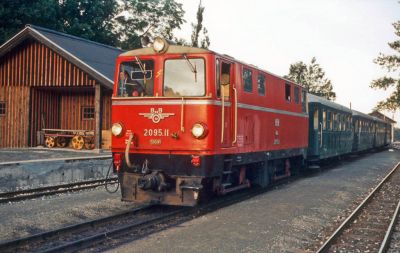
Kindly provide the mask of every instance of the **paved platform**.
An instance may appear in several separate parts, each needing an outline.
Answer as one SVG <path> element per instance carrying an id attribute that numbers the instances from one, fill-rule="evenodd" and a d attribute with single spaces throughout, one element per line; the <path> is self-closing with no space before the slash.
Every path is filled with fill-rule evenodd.
<path id="1" fill-rule="evenodd" d="M 4 164 L 32 162 L 44 160 L 71 159 L 85 159 L 83 158 L 89 159 L 94 158 L 111 156 L 111 152 L 106 150 L 107 151 L 89 150 L 78 150 L 63 148 L 55 148 L 51 149 L 38 147 L 40 148 L 14 149 L 0 149 L 0 165 Z"/>
<path id="2" fill-rule="evenodd" d="M 42 186 L 59 184 L 94 179 L 101 179 L 105 177 L 111 162 L 111 153 L 108 151 L 89 151 L 85 150 L 79 151 L 71 149 L 66 149 L 56 148 L 52 149 L 44 148 L 31 148 L 27 149 L 0 149 L 0 191 L 9 191 L 21 189 L 33 188 Z"/>
<path id="3" fill-rule="evenodd" d="M 180 225 L 151 235 L 147 237 L 112 250 L 111 252 L 234 252 L 305 252 L 329 224 L 333 224 L 339 217 L 344 215 L 344 211 L 350 208 L 363 198 L 400 159 L 400 151 L 396 150 L 372 154 L 350 162 L 345 162 L 333 168 L 311 176 L 302 178 L 286 185 L 281 186 L 264 194 L 216 211 Z"/>

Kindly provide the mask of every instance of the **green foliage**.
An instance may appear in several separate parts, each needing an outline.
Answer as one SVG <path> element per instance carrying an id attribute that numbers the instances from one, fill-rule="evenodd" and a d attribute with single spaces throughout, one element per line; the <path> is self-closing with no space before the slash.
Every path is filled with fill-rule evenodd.
<path id="1" fill-rule="evenodd" d="M 150 37 L 161 36 L 172 41 L 173 37 L 172 31 L 176 28 L 179 28 L 186 21 L 183 19 L 184 13 L 182 5 L 172 0 L 123 0 L 123 10 L 126 15 L 120 15 L 115 18 L 118 24 L 117 29 L 120 41 L 120 47 L 128 49 L 135 48 L 141 46 L 140 41 L 140 37 L 145 35 Z"/>
<path id="2" fill-rule="evenodd" d="M 61 11 L 60 20 L 62 27 L 60 30 L 66 33 L 102 43 L 116 46 L 118 39 L 113 33 L 113 20 L 118 10 L 115 6 L 118 6 L 117 0 L 95 0 L 97 1 L 89 0 L 64 0 L 59 2 Z"/>
<path id="3" fill-rule="evenodd" d="M 373 61 L 388 71 L 389 76 L 385 76 L 372 81 L 370 87 L 377 89 L 381 89 L 386 90 L 393 87 L 394 90 L 387 99 L 379 102 L 376 107 L 377 110 L 386 110 L 393 111 L 397 110 L 400 106 L 400 77 L 399 79 L 400 71 L 400 40 L 396 40 L 396 41 L 388 43 L 389 47 L 395 51 L 395 53 L 391 55 L 385 55 L 380 52 L 379 56 Z M 395 34 L 400 38 L 400 21 L 396 21 L 393 25 L 395 29 Z"/>
<path id="4" fill-rule="evenodd" d="M 197 24 L 192 23 L 192 29 L 193 29 L 191 37 L 191 46 L 195 47 L 208 48 L 210 45 L 210 40 L 208 34 L 208 30 L 204 27 L 203 26 L 203 15 L 205 7 L 204 8 L 201 4 L 201 0 L 200 0 L 196 16 L 197 20 Z M 202 37 L 200 40 L 201 31 L 202 33 Z"/>
<path id="5" fill-rule="evenodd" d="M 319 96 L 324 97 L 329 100 L 335 100 L 336 96 L 335 92 L 333 92 L 333 87 L 331 81 L 325 77 L 325 73 L 321 66 L 316 62 L 316 58 L 314 56 L 308 66 L 303 62 L 301 61 L 290 65 L 289 74 L 283 77 L 297 83 L 303 85 L 307 91 L 311 93 Z"/>
<path id="6" fill-rule="evenodd" d="M 182 5 L 173 0 L 0 0 L 0 45 L 8 39 L 29 24 L 37 25 L 85 38 L 91 40 L 125 49 L 129 49 L 140 47 L 140 37 L 144 35 L 151 37 L 158 35 L 169 39 L 173 39 L 173 30 L 180 27 L 184 23 Z"/>
<path id="7" fill-rule="evenodd" d="M 26 24 L 34 24 L 52 29 L 59 30 L 61 26 L 59 21 L 60 11 L 60 7 L 57 0 L 0 0 L 0 44 L 3 43 L 25 27 Z"/>

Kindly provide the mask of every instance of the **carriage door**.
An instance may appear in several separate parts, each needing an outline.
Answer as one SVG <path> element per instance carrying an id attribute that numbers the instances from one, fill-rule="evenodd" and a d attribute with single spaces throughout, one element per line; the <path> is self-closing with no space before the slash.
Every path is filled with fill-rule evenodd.
<path id="1" fill-rule="evenodd" d="M 221 102 L 221 112 L 220 116 L 221 126 L 221 130 L 220 139 L 222 147 L 231 147 L 232 145 L 234 131 L 233 130 L 233 105 L 233 95 L 234 95 L 232 91 L 233 87 L 233 64 L 222 60 L 218 58 L 216 63 L 217 77 L 217 96 Z"/>

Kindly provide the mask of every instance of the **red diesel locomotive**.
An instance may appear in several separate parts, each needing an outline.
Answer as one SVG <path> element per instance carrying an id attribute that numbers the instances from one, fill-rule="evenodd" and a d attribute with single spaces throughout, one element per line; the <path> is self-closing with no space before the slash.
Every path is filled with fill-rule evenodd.
<path id="1" fill-rule="evenodd" d="M 156 38 L 150 47 L 129 51 L 120 55 L 117 60 L 115 84 L 112 102 L 112 147 L 114 170 L 119 176 L 123 201 L 146 202 L 155 202 L 163 204 L 193 206 L 205 195 L 222 194 L 247 187 L 253 184 L 264 186 L 275 179 L 290 176 L 292 168 L 298 167 L 305 159 L 308 143 L 308 122 L 306 93 L 302 87 L 280 77 L 259 69 L 255 66 L 246 64 L 226 55 L 221 55 L 209 50 L 168 44 L 164 39 Z"/>

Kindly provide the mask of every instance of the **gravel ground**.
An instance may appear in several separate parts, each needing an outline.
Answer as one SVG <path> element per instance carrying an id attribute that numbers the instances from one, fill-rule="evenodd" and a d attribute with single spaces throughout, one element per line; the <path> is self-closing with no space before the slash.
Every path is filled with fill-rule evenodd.
<path id="1" fill-rule="evenodd" d="M 264 194 L 220 210 L 214 212 L 172 228 L 122 246 L 110 252 L 165 252 L 304 252 L 308 249 L 313 249 L 326 228 L 337 224 L 336 221 L 341 219 L 349 209 L 356 205 L 400 159 L 400 151 L 385 151 L 367 156 L 353 162 L 346 162 L 332 169 L 307 177 L 277 188 Z"/>
<path id="2" fill-rule="evenodd" d="M 105 191 L 104 187 L 100 187 L 90 191 L 84 191 L 76 193 L 65 194 L 47 197 L 41 199 L 37 199 L 0 205 L 0 241 L 13 239 L 70 225 L 89 220 L 107 216 L 119 212 L 135 208 L 134 204 L 120 201 L 120 191 L 114 194 L 110 194 Z"/>
<path id="3" fill-rule="evenodd" d="M 62 158 L 81 157 L 90 156 L 105 155 L 109 154 L 111 155 L 110 151 L 103 151 L 100 153 L 94 150 L 90 151 L 91 150 L 86 150 L 80 151 L 71 149 L 63 148 L 56 148 L 50 149 L 37 147 L 39 148 L 19 149 L 0 149 L 0 162 L 9 162 L 25 160 L 45 159 L 54 158 Z"/>

